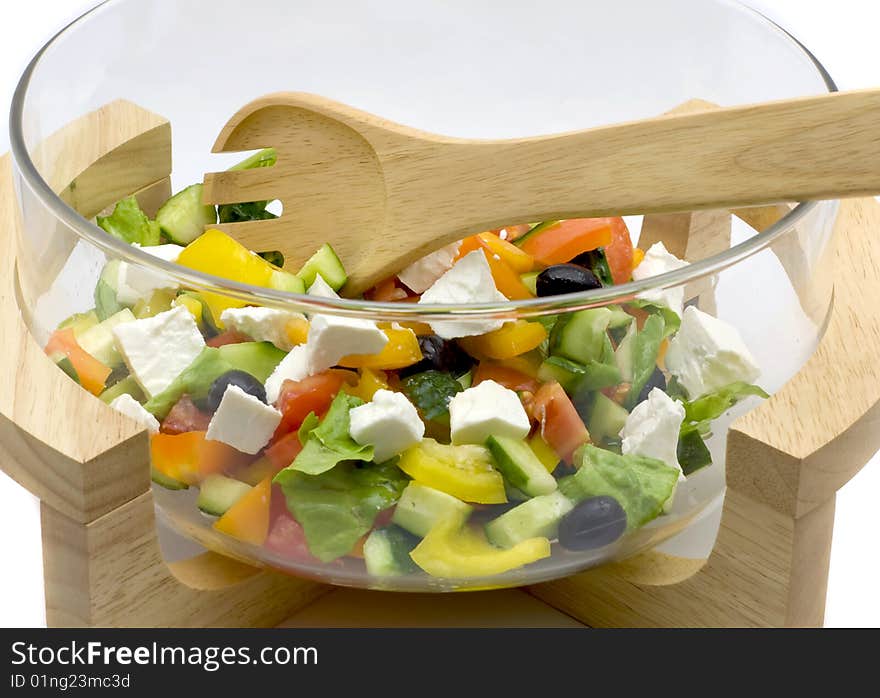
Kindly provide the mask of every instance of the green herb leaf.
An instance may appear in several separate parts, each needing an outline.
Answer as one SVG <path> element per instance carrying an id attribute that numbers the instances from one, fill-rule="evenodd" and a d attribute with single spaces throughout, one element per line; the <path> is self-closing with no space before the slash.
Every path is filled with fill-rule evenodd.
<path id="1" fill-rule="evenodd" d="M 96 220 L 97 224 L 108 233 L 130 244 L 136 243 L 142 246 L 154 246 L 160 243 L 161 232 L 160 227 L 155 221 L 151 221 L 141 210 L 135 197 L 130 196 L 117 203 L 111 215 L 104 217 L 98 216 Z"/>
<path id="2" fill-rule="evenodd" d="M 259 220 L 275 219 L 277 216 L 266 209 L 269 201 L 252 202 L 233 204 L 225 204 L 218 206 L 218 215 L 220 223 L 232 223 Z"/>
<path id="3" fill-rule="evenodd" d="M 418 409 L 425 420 L 447 423 L 449 418 L 448 407 L 449 401 L 454 395 L 463 390 L 461 383 L 453 375 L 441 371 L 432 370 L 412 375 L 403 380 L 402 385 L 403 391 Z"/>
<path id="4" fill-rule="evenodd" d="M 300 438 L 307 434 L 302 451 L 295 458 L 289 469 L 315 475 L 331 470 L 341 462 L 350 460 L 369 461 L 373 460 L 373 447 L 360 445 L 352 439 L 349 433 L 350 425 L 350 410 L 365 403 L 359 398 L 340 391 L 334 399 L 327 413 L 319 425 L 313 426 L 318 419 L 310 412 L 299 432 Z"/>
<path id="5" fill-rule="evenodd" d="M 392 463 L 359 467 L 352 463 L 344 463 L 318 475 L 310 475 L 290 469 L 284 470 L 274 479 L 281 487 L 290 511 L 303 528 L 307 544 L 312 555 L 327 562 L 349 553 L 357 541 L 371 529 L 378 513 L 395 505 L 408 481 L 402 472 Z"/>
<path id="6" fill-rule="evenodd" d="M 269 251 L 258 252 L 258 257 L 259 256 L 275 266 L 280 268 L 284 266 L 285 259 L 283 253 L 277 250 L 273 250 Z"/>
<path id="7" fill-rule="evenodd" d="M 574 457 L 578 469 L 575 474 L 560 480 L 559 487 L 563 494 L 576 501 L 603 495 L 610 496 L 617 500 L 626 513 L 628 530 L 639 528 L 660 515 L 666 501 L 672 496 L 679 477 L 679 470 L 657 459 L 633 455 L 621 455 L 587 444 L 578 449 Z"/>

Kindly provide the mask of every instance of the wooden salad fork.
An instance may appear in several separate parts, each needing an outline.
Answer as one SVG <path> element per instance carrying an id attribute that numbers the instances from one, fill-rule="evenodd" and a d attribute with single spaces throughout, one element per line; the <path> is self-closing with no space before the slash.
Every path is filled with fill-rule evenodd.
<path id="1" fill-rule="evenodd" d="M 517 223 L 567 218 L 732 208 L 783 202 L 853 197 L 880 193 L 880 89 L 870 89 L 661 117 L 556 135 L 496 141 L 451 138 L 418 131 L 316 95 L 278 92 L 258 99 L 243 107 L 224 127 L 213 148 L 214 152 L 242 151 L 274 146 L 278 162 L 272 167 L 206 174 L 204 202 L 217 204 L 280 199 L 285 209 L 278 219 L 218 225 L 251 249 L 279 249 L 295 264 L 303 261 L 324 241 L 333 245 L 350 274 L 344 293 L 353 296 L 433 250 L 473 233 Z"/>

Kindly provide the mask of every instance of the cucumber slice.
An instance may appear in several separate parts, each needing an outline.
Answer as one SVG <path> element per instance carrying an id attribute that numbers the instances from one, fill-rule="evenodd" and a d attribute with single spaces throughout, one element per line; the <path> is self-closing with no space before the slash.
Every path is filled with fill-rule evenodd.
<path id="1" fill-rule="evenodd" d="M 556 381 L 571 395 L 602 389 L 619 384 L 621 380 L 621 374 L 616 364 L 593 361 L 585 366 L 558 356 L 549 356 L 539 368 L 538 379 L 545 382 Z"/>
<path id="2" fill-rule="evenodd" d="M 306 288 L 311 286 L 319 273 L 334 291 L 338 291 L 347 282 L 347 274 L 339 258 L 331 246 L 325 243 L 303 266 L 296 275 L 302 279 Z"/>
<path id="3" fill-rule="evenodd" d="M 509 510 L 486 524 L 485 529 L 488 539 L 492 544 L 502 548 L 510 548 L 523 541 L 535 537 L 545 537 L 551 540 L 557 537 L 559 524 L 563 516 L 574 508 L 574 503 L 558 491 L 533 498 Z"/>
<path id="4" fill-rule="evenodd" d="M 143 391 L 132 375 L 124 378 L 102 392 L 99 397 L 103 401 L 108 404 L 123 394 L 130 394 L 137 402 L 142 402 L 146 399 Z"/>
<path id="5" fill-rule="evenodd" d="M 215 225 L 217 221 L 217 214 L 214 205 L 203 205 L 203 185 L 199 183 L 187 187 L 168 199 L 159 209 L 156 214 L 156 221 L 167 238 L 177 244 L 185 246 L 201 235 L 204 231 L 205 226 Z"/>
<path id="6" fill-rule="evenodd" d="M 280 269 L 275 269 L 272 273 L 269 280 L 269 286 L 273 289 L 292 293 L 303 294 L 306 292 L 306 285 L 302 278 Z"/>
<path id="7" fill-rule="evenodd" d="M 537 287 L 536 289 L 537 278 L 540 272 L 528 272 L 520 276 L 521 280 L 526 287 L 533 295 L 537 296 Z"/>
<path id="8" fill-rule="evenodd" d="M 62 353 L 58 353 L 50 356 L 50 357 L 60 369 L 77 383 L 81 383 L 79 377 L 71 361 L 68 356 Z"/>
<path id="9" fill-rule="evenodd" d="M 366 540 L 363 547 L 364 559 L 368 574 L 375 576 L 396 576 L 413 572 L 418 569 L 409 554 L 419 544 L 419 538 L 400 527 L 392 525 L 385 528 L 373 530 Z"/>
<path id="10" fill-rule="evenodd" d="M 596 392 L 588 421 L 588 429 L 591 439 L 595 443 L 608 440 L 617 440 L 629 414 L 627 410 L 600 392 Z"/>
<path id="11" fill-rule="evenodd" d="M 242 497 L 250 491 L 252 487 L 240 481 L 220 475 L 209 475 L 201 484 L 197 504 L 198 508 L 204 513 L 215 516 L 221 516 L 235 504 Z"/>
<path id="12" fill-rule="evenodd" d="M 119 325 L 135 321 L 135 316 L 129 308 L 124 308 L 118 312 L 82 333 L 78 338 L 78 342 L 82 349 L 101 362 L 113 369 L 123 365 L 124 361 L 116 346 L 113 328 Z"/>
<path id="13" fill-rule="evenodd" d="M 121 265 L 121 260 L 112 260 L 107 263 L 102 271 L 94 292 L 95 310 L 98 320 L 103 321 L 121 310 L 123 306 L 117 299 L 118 282 Z"/>
<path id="14" fill-rule="evenodd" d="M 174 479 L 166 475 L 151 465 L 151 480 L 155 483 L 169 490 L 185 490 L 189 488 L 187 484 Z"/>
<path id="15" fill-rule="evenodd" d="M 611 330 L 620 329 L 628 327 L 634 320 L 633 316 L 624 311 L 620 306 L 608 306 L 608 309 L 611 313 L 611 317 L 609 321 L 608 329 Z"/>
<path id="16" fill-rule="evenodd" d="M 612 312 L 607 308 L 595 308 L 580 311 L 561 317 L 554 327 L 550 341 L 550 353 L 584 365 L 592 361 L 601 361 L 605 350 L 608 328 L 613 316 Z"/>
<path id="17" fill-rule="evenodd" d="M 234 369 L 243 370 L 258 379 L 261 383 L 265 382 L 286 354 L 283 350 L 277 348 L 270 342 L 248 342 L 224 345 L 218 348 L 220 357 L 228 362 Z"/>
<path id="18" fill-rule="evenodd" d="M 633 364 L 633 353 L 638 332 L 637 325 L 633 318 L 624 336 L 620 342 L 615 352 L 615 361 L 621 373 L 621 380 L 627 382 L 632 382 L 634 373 Z"/>
<path id="19" fill-rule="evenodd" d="M 557 489 L 557 483 L 525 441 L 501 436 L 490 436 L 486 444 L 492 454 L 498 469 L 511 485 L 528 495 L 537 496 L 548 494 Z"/>
<path id="20" fill-rule="evenodd" d="M 83 332 L 98 324 L 99 320 L 95 309 L 82 313 L 76 313 L 70 316 L 59 324 L 57 329 L 62 329 L 73 328 L 74 336 L 78 338 Z"/>
<path id="21" fill-rule="evenodd" d="M 238 171 L 257 168 L 271 166 L 275 164 L 277 160 L 277 154 L 275 149 L 270 147 L 259 151 L 246 158 L 246 159 L 229 168 L 228 171 Z"/>
<path id="22" fill-rule="evenodd" d="M 425 486 L 413 481 L 409 483 L 401 495 L 392 518 L 392 522 L 413 534 L 420 537 L 424 537 L 436 523 L 450 517 L 459 517 L 462 522 L 469 516 L 472 507 L 453 496 L 441 491 Z"/>

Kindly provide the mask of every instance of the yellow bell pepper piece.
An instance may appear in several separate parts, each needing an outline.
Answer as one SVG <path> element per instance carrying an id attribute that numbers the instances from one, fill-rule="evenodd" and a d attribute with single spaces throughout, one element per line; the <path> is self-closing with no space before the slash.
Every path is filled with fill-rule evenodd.
<path id="1" fill-rule="evenodd" d="M 482 244 L 494 255 L 504 262 L 516 272 L 521 274 L 526 273 L 532 270 L 534 266 L 534 260 L 533 256 L 511 243 L 492 233 L 483 233 L 477 236 Z"/>
<path id="2" fill-rule="evenodd" d="M 644 259 L 645 255 L 645 251 L 639 248 L 634 248 L 633 250 L 632 267 L 633 271 L 641 264 Z"/>
<path id="3" fill-rule="evenodd" d="M 256 286 L 269 287 L 274 267 L 265 260 L 250 251 L 233 238 L 219 230 L 212 229 L 207 231 L 187 246 L 179 255 L 177 263 L 185 267 L 231 280 Z M 219 317 L 223 310 L 233 307 L 243 307 L 247 303 L 223 295 L 205 292 L 203 298 L 210 309 L 216 324 L 220 327 Z"/>
<path id="4" fill-rule="evenodd" d="M 416 334 L 411 329 L 389 327 L 383 330 L 389 339 L 382 351 L 376 354 L 352 355 L 343 358 L 339 361 L 339 365 L 350 368 L 367 368 L 383 370 L 391 370 L 403 368 L 419 362 L 423 358 Z"/>
<path id="5" fill-rule="evenodd" d="M 365 368 L 360 371 L 360 376 L 356 385 L 352 386 L 342 386 L 347 393 L 358 397 L 366 402 L 370 402 L 377 391 L 381 389 L 388 389 L 387 376 L 381 371 L 374 371 L 368 368 Z"/>
<path id="6" fill-rule="evenodd" d="M 297 345 L 306 343 L 310 326 L 308 321 L 303 317 L 294 317 L 288 321 L 285 327 L 285 331 L 288 339 L 292 345 Z"/>
<path id="7" fill-rule="evenodd" d="M 548 336 L 543 324 L 521 320 L 506 323 L 499 329 L 480 336 L 460 338 L 459 342 L 469 354 L 479 358 L 489 358 L 499 360 L 505 360 L 521 355 L 538 347 Z"/>
<path id="8" fill-rule="evenodd" d="M 489 543 L 482 532 L 466 526 L 462 527 L 460 521 L 453 517 L 439 521 L 409 555 L 419 567 L 432 576 L 450 579 L 462 579 L 497 575 L 550 556 L 550 541 L 543 536 L 527 539 L 508 549 L 496 548 Z"/>
<path id="9" fill-rule="evenodd" d="M 550 447 L 541 435 L 539 430 L 529 440 L 529 446 L 546 469 L 551 473 L 555 470 L 561 460 L 554 449 Z"/>
<path id="10" fill-rule="evenodd" d="M 420 444 L 405 451 L 399 459 L 398 466 L 413 479 L 422 484 L 447 493 L 467 502 L 490 504 L 505 503 L 507 499 L 502 475 L 494 469 L 492 459 L 488 449 L 477 445 L 443 445 L 427 437 Z"/>

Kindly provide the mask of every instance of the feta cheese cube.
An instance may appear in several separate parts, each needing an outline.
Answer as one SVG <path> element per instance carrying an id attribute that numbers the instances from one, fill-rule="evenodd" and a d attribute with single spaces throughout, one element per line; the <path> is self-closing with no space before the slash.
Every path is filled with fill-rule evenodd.
<path id="1" fill-rule="evenodd" d="M 414 405 L 401 393 L 380 389 L 375 393 L 371 402 L 354 408 L 350 412 L 350 435 L 358 444 L 374 446 L 374 461 L 380 464 L 421 441 L 424 435 L 425 428 Z"/>
<path id="2" fill-rule="evenodd" d="M 415 293 L 423 293 L 429 288 L 447 271 L 452 267 L 461 246 L 461 242 L 455 242 L 427 255 L 406 267 L 397 275 L 400 281 Z"/>
<path id="3" fill-rule="evenodd" d="M 506 388 L 492 380 L 484 380 L 476 386 L 465 390 L 453 396 L 449 403 L 451 438 L 453 444 L 483 444 L 490 435 L 501 436 L 519 439 L 525 438 L 530 430 L 530 420 L 516 392 Z"/>
<path id="4" fill-rule="evenodd" d="M 687 262 L 669 253 L 662 242 L 657 242 L 646 251 L 644 259 L 633 272 L 633 279 L 637 281 L 645 279 L 687 266 Z M 684 298 L 684 286 L 680 286 L 672 288 L 651 290 L 638 294 L 638 298 L 669 308 L 681 317 Z"/>
<path id="5" fill-rule="evenodd" d="M 281 388 L 285 380 L 299 381 L 309 376 L 308 363 L 308 354 L 306 345 L 299 345 L 292 348 L 288 354 L 279 363 L 264 384 L 268 402 L 272 404 L 276 403 L 280 394 Z"/>
<path id="6" fill-rule="evenodd" d="M 157 419 L 129 394 L 125 393 L 119 396 L 109 403 L 110 407 L 129 417 L 146 428 L 153 434 L 159 431 L 160 425 Z"/>
<path id="7" fill-rule="evenodd" d="M 622 439 L 621 450 L 624 455 L 632 454 L 655 458 L 681 470 L 677 455 L 677 449 L 681 425 L 685 416 L 685 410 L 681 403 L 672 399 L 664 392 L 657 387 L 650 391 L 647 399 L 637 405 L 629 415 L 620 434 Z"/>
<path id="8" fill-rule="evenodd" d="M 307 342 L 308 369 L 310 376 L 319 373 L 337 364 L 343 357 L 354 354 L 378 354 L 388 342 L 388 336 L 372 321 L 355 318 L 318 314 L 312 317 Z"/>
<path id="9" fill-rule="evenodd" d="M 483 250 L 475 250 L 465 256 L 439 278 L 420 298 L 419 304 L 432 304 L 455 305 L 469 303 L 481 303 L 504 302 L 508 299 L 497 290 L 486 258 Z M 442 338 L 449 339 L 483 334 L 499 329 L 503 324 L 503 320 L 470 320 L 463 319 L 435 321 L 431 323 L 432 330 Z"/>
<path id="10" fill-rule="evenodd" d="M 220 403 L 208 426 L 205 438 L 223 442 L 244 453 L 255 454 L 268 443 L 279 424 L 282 416 L 280 412 L 234 385 L 229 385 L 224 393 Z"/>
<path id="11" fill-rule="evenodd" d="M 317 274 L 314 282 L 308 289 L 307 294 L 313 296 L 333 299 L 337 299 L 340 297 L 325 280 L 320 274 Z"/>
<path id="12" fill-rule="evenodd" d="M 154 316 L 114 326 L 113 331 L 117 346 L 133 376 L 148 396 L 152 397 L 166 389 L 179 374 L 190 365 L 204 348 L 205 343 L 196 323 L 189 311 L 183 307 L 177 307 Z"/>
<path id="13" fill-rule="evenodd" d="M 173 279 L 161 272 L 136 266 L 125 262 L 121 262 L 117 279 L 117 300 L 124 305 L 133 305 L 143 299 L 148 299 L 155 291 L 168 288 L 174 288 L 176 284 Z M 139 247 L 145 252 L 169 262 L 176 262 L 180 252 L 185 248 L 174 244 L 167 244 L 154 246 Z"/>
<path id="14" fill-rule="evenodd" d="M 268 341 L 284 351 L 290 351 L 294 345 L 290 340 L 287 330 L 289 322 L 305 321 L 305 316 L 299 313 L 274 308 L 260 307 L 243 307 L 239 308 L 229 308 L 223 311 L 220 318 L 227 329 L 235 329 L 251 337 L 256 341 Z"/>
<path id="15" fill-rule="evenodd" d="M 684 312 L 680 329 L 670 342 L 665 359 L 665 365 L 687 391 L 690 398 L 694 399 L 734 382 L 741 381 L 754 384 L 761 372 L 756 361 L 735 327 L 690 305 Z"/>

